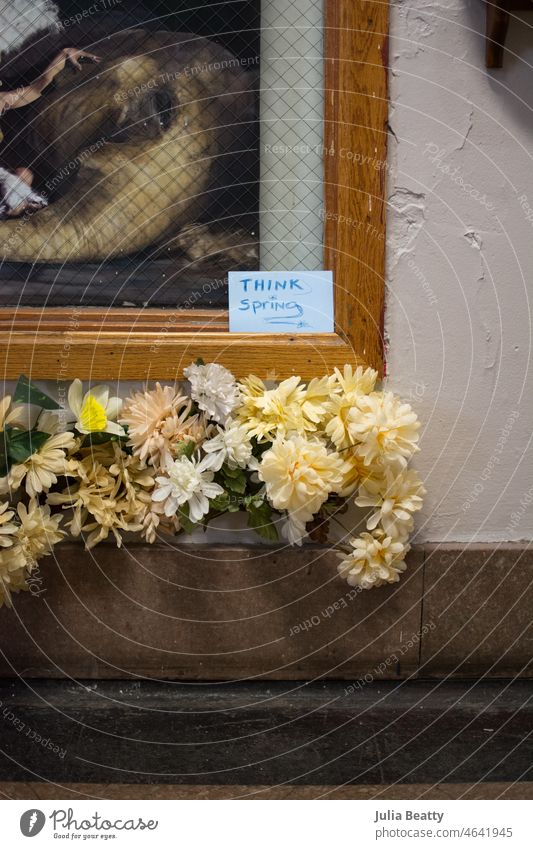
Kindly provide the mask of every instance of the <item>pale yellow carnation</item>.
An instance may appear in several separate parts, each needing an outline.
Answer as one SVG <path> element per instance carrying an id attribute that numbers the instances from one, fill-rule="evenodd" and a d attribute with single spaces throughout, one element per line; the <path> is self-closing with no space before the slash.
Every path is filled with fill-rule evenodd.
<path id="1" fill-rule="evenodd" d="M 408 549 L 403 543 L 383 534 L 382 532 L 375 531 L 371 533 L 363 532 L 359 538 L 352 538 L 350 542 L 352 549 L 349 554 L 339 553 L 342 561 L 337 567 L 340 575 L 352 586 L 356 586 L 362 589 L 370 589 L 388 583 L 394 583 L 399 581 L 400 575 L 406 568 L 405 559 Z"/>
<path id="2" fill-rule="evenodd" d="M 354 449 L 349 449 L 338 452 L 345 462 L 345 470 L 341 487 L 338 491 L 339 495 L 346 498 L 351 495 L 365 482 L 376 477 L 381 477 L 382 473 L 381 467 L 377 464 L 366 466 L 362 457 L 357 454 Z"/>

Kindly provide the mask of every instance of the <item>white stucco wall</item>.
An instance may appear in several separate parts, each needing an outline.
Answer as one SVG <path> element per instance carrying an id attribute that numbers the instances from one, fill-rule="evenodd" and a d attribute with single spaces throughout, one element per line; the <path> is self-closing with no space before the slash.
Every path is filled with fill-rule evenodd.
<path id="1" fill-rule="evenodd" d="M 533 15 L 510 24 L 504 69 L 487 71 L 484 65 L 484 4 L 476 0 L 445 0 L 439 3 L 416 0 L 395 0 L 392 5 L 391 33 L 389 205 L 387 248 L 387 309 L 386 316 L 388 384 L 414 403 L 423 421 L 424 430 L 417 465 L 426 481 L 428 497 L 418 532 L 418 540 L 483 541 L 530 538 L 533 532 L 533 488 L 531 436 L 533 418 L 530 302 L 533 292 L 533 73 Z"/>

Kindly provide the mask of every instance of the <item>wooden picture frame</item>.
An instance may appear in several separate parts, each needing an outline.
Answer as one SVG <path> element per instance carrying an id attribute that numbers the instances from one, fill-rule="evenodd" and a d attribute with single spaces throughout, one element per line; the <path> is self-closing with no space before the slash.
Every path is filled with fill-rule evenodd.
<path id="1" fill-rule="evenodd" d="M 385 189 L 387 126 L 387 43 L 388 3 L 360 0 L 325 0 L 324 248 L 324 268 L 334 271 L 336 333 L 291 336 L 287 334 L 253 336 L 228 333 L 227 312 L 220 310 L 172 310 L 116 308 L 0 308 L 0 355 L 4 364 L 4 379 L 13 379 L 23 372 L 33 379 L 145 380 L 150 379 L 172 380 L 181 377 L 182 368 L 197 358 L 220 362 L 238 375 L 251 372 L 279 377 L 298 374 L 307 379 L 347 363 L 370 365 L 383 371 L 382 321 L 384 301 Z"/>

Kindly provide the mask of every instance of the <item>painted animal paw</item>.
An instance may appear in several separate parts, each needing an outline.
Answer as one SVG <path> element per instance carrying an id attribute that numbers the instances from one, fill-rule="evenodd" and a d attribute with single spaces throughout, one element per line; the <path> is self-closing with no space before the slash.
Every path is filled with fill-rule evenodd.
<path id="1" fill-rule="evenodd" d="M 5 214 L 12 216 L 18 214 L 28 209 L 37 210 L 47 206 L 48 202 L 44 196 L 34 191 L 26 182 L 16 175 L 9 172 L 4 169 L 0 169 L 0 193 L 1 205 L 5 207 Z"/>
<path id="2" fill-rule="evenodd" d="M 258 261 L 258 249 L 257 240 L 244 230 L 236 229 L 229 231 L 217 231 L 207 224 L 194 224 L 182 229 L 175 240 L 175 245 L 186 254 L 194 262 L 196 267 L 202 265 L 211 266 L 221 261 L 226 263 L 230 261 L 237 267 L 243 269 L 256 266 Z"/>

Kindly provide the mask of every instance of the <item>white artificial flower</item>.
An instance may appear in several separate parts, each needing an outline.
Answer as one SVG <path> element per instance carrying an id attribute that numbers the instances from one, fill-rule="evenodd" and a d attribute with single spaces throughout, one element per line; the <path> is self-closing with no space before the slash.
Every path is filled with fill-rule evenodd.
<path id="1" fill-rule="evenodd" d="M 240 392 L 234 377 L 228 370 L 218 363 L 210 363 L 206 365 L 194 364 L 184 369 L 184 373 L 191 385 L 191 396 L 201 410 L 207 413 L 209 418 L 220 423 L 224 422 L 233 411 L 240 403 Z"/>
<path id="2" fill-rule="evenodd" d="M 361 536 L 350 540 L 352 551 L 348 554 L 339 552 L 342 561 L 337 567 L 340 575 L 352 586 L 357 586 L 363 589 L 370 589 L 388 583 L 399 582 L 400 574 L 406 570 L 405 557 L 410 548 L 400 541 L 394 540 L 379 530 L 372 533 L 363 532 Z"/>
<path id="3" fill-rule="evenodd" d="M 72 415 L 69 410 L 60 408 L 52 410 L 42 410 L 36 424 L 36 430 L 52 435 L 64 432 L 69 429 L 74 427 L 74 420 Z"/>
<path id="4" fill-rule="evenodd" d="M 307 536 L 306 525 L 306 521 L 302 521 L 298 515 L 294 513 L 289 513 L 286 520 L 282 526 L 281 531 L 282 536 L 288 541 L 290 545 L 297 545 L 301 546 L 303 539 Z"/>
<path id="5" fill-rule="evenodd" d="M 372 507 L 374 511 L 367 522 L 368 531 L 375 529 L 379 524 L 387 535 L 396 538 L 405 538 L 412 529 L 413 523 L 413 513 L 421 509 L 426 491 L 415 470 L 407 470 L 400 467 L 386 468 L 383 476 L 375 478 L 370 477 L 361 484 L 358 497 L 354 500 L 357 506 L 365 508 Z"/>
<path id="6" fill-rule="evenodd" d="M 217 426 L 218 433 L 211 439 L 203 443 L 202 447 L 205 452 L 211 455 L 212 461 L 210 467 L 217 472 L 225 462 L 231 469 L 246 468 L 252 456 L 252 447 L 247 427 L 233 419 L 228 419 L 223 427 Z"/>
<path id="7" fill-rule="evenodd" d="M 68 389 L 68 403 L 76 419 L 75 428 L 80 433 L 103 432 L 121 436 L 125 435 L 125 431 L 116 421 L 122 409 L 122 400 L 117 397 L 110 397 L 108 386 L 101 385 L 93 387 L 83 395 L 82 381 L 76 378 Z"/>
<path id="8" fill-rule="evenodd" d="M 199 461 L 182 456 L 175 460 L 168 459 L 166 463 L 166 476 L 156 476 L 156 487 L 151 498 L 156 502 L 164 502 L 164 514 L 168 517 L 174 516 L 183 504 L 189 504 L 189 517 L 192 522 L 199 522 L 209 510 L 209 499 L 221 495 L 224 491 L 222 487 L 213 482 L 214 472 L 210 465 L 212 458 L 208 455 Z"/>

